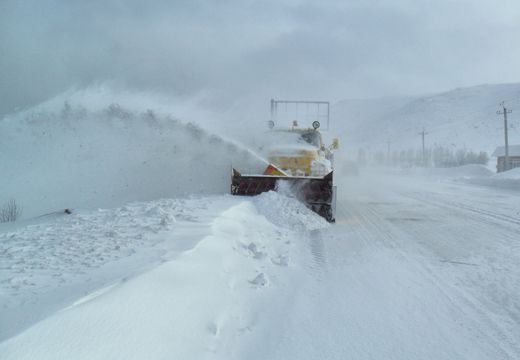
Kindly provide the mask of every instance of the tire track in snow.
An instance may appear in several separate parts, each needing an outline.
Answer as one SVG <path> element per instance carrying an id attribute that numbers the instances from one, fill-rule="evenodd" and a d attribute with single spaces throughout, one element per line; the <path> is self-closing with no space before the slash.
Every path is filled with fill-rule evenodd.
<path id="1" fill-rule="evenodd" d="M 435 206 L 451 210 L 455 208 L 476 214 L 478 216 L 490 224 L 498 225 L 490 219 L 496 220 L 514 225 L 520 225 L 520 218 L 498 213 L 472 206 L 462 202 L 445 199 L 433 199 L 433 193 L 417 192 L 409 193 L 399 192 L 402 196 Z"/>
<path id="2" fill-rule="evenodd" d="M 420 204 L 426 204 L 441 211 L 435 211 L 438 223 L 442 225 L 434 228 L 426 222 L 414 224 L 402 229 L 421 240 L 423 248 L 436 251 L 435 244 L 440 243 L 445 249 L 441 251 L 441 262 L 453 264 L 450 259 L 462 259 L 477 266 L 467 269 L 442 266 L 430 263 L 431 272 L 439 277 L 444 275 L 451 278 L 454 291 L 463 293 L 462 299 L 466 299 L 479 314 L 485 313 L 487 319 L 500 328 L 496 333 L 497 338 L 508 344 L 517 357 L 520 352 L 520 345 L 518 339 L 518 329 L 520 325 L 520 303 L 518 299 L 517 281 L 519 274 L 517 266 L 519 260 L 518 229 L 515 218 L 448 199 L 441 201 L 439 194 L 429 192 L 419 193 L 415 192 L 411 193 L 399 192 L 403 196 L 413 200 Z M 457 252 L 453 258 L 449 252 Z"/>
<path id="3" fill-rule="evenodd" d="M 411 251 L 414 240 L 408 234 L 415 236 L 422 236 L 429 233 L 434 233 L 438 231 L 435 223 L 424 221 L 419 223 L 422 231 L 411 232 L 409 223 L 403 223 L 399 226 L 386 220 L 380 213 L 376 206 L 371 205 L 368 209 L 371 215 L 369 218 L 371 223 L 381 234 L 385 234 L 385 241 L 389 244 L 412 266 L 424 277 L 429 279 L 459 313 L 465 314 L 467 318 L 478 324 L 475 328 L 477 338 L 486 338 L 492 341 L 496 348 L 501 349 L 508 358 L 514 358 L 520 354 L 520 346 L 508 330 L 504 329 L 502 321 L 498 321 L 495 315 L 485 306 L 463 288 L 451 284 L 437 272 L 437 268 L 431 262 L 424 258 L 417 257 Z M 495 228 L 484 227 L 475 220 L 475 231 L 487 233 L 490 239 L 496 234 Z M 429 203 L 429 201 L 415 198 L 416 201 Z M 410 240 L 405 248 L 402 240 Z M 401 244 L 397 245 L 394 239 L 400 239 Z M 496 226 L 496 222 L 486 222 Z M 447 209 L 450 205 L 442 205 Z M 451 204 L 448 200 L 445 204 Z M 417 247 L 414 251 L 420 251 Z"/>
<path id="4" fill-rule="evenodd" d="M 324 243 L 322 235 L 321 230 L 312 230 L 309 237 L 311 255 L 312 255 L 310 264 L 308 266 L 310 270 L 312 275 L 316 277 L 318 280 L 322 280 L 326 276 L 327 266 L 327 258 L 325 250 Z"/>
<path id="5" fill-rule="evenodd" d="M 404 221 L 400 227 L 386 218 L 387 209 L 382 209 L 383 204 L 371 203 L 353 202 L 348 204 L 349 208 L 342 211 L 342 220 L 347 213 L 349 219 L 355 219 L 356 230 L 354 236 L 359 236 L 365 244 L 371 244 L 366 248 L 368 253 L 384 249 L 389 250 L 408 265 L 413 268 L 416 273 L 429 284 L 434 286 L 437 290 L 450 305 L 450 311 L 459 318 L 463 319 L 468 329 L 476 339 L 486 339 L 494 348 L 499 350 L 504 358 L 514 358 L 520 354 L 520 349 L 511 332 L 504 328 L 500 322 L 475 298 L 466 291 L 451 284 L 438 274 L 435 267 L 431 265 L 429 260 L 419 255 L 421 249 L 414 244 L 414 236 L 420 235 L 416 232 L 407 231 L 408 224 Z M 425 233 L 435 231 L 435 223 L 425 221 L 421 223 L 421 230 Z"/>

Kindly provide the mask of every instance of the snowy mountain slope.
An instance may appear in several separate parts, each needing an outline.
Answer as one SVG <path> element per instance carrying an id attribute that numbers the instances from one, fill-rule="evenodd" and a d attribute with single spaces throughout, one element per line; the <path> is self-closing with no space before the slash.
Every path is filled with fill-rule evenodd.
<path id="1" fill-rule="evenodd" d="M 350 137 L 351 135 L 362 131 L 367 122 L 376 122 L 387 114 L 397 110 L 415 98 L 410 97 L 390 97 L 386 98 L 364 99 L 346 99 L 333 104 L 330 115 L 331 117 L 331 125 L 332 129 L 344 130 L 348 129 L 346 136 Z"/>
<path id="2" fill-rule="evenodd" d="M 95 88 L 82 91 L 63 94 L 36 107 L 0 120 L 0 204 L 14 198 L 22 208 L 24 217 L 29 217 L 66 208 L 118 207 L 129 201 L 147 200 L 198 193 L 212 194 L 227 192 L 232 164 L 250 169 L 265 167 L 265 161 L 239 144 L 207 131 L 194 123 L 176 119 L 171 114 L 175 106 L 169 108 L 140 97 L 133 97 L 124 94 L 118 97 Z M 190 112 L 180 107 L 179 114 Z M 200 119 L 202 123 L 211 121 Z"/>
<path id="3" fill-rule="evenodd" d="M 393 98 L 358 101 L 344 101 L 334 105 L 331 111 L 333 122 L 346 139 L 344 142 L 349 151 L 357 151 L 357 147 L 364 147 L 373 151 L 381 150 L 386 153 L 388 140 L 390 140 L 392 150 L 405 150 L 409 148 L 421 148 L 421 137 L 418 133 L 424 129 L 428 133 L 426 137 L 426 146 L 438 145 L 456 149 L 464 148 L 491 153 L 498 146 L 503 144 L 503 118 L 496 114 L 502 100 L 514 111 L 510 116 L 510 143 L 520 143 L 520 84 L 501 84 L 499 85 L 485 85 L 457 89 L 443 93 L 409 99 Z"/>

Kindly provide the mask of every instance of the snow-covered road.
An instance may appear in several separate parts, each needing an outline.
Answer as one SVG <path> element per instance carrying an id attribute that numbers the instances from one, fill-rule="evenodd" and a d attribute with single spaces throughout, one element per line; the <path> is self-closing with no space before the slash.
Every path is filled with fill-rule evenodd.
<path id="1" fill-rule="evenodd" d="M 287 317 L 272 327 L 275 332 L 271 346 L 255 348 L 247 357 L 262 359 L 314 359 L 318 358 L 335 359 L 520 359 L 520 197 L 518 193 L 441 181 L 377 175 L 346 179 L 340 184 L 341 194 L 338 210 L 338 224 L 313 234 L 310 250 L 315 260 L 309 262 L 293 306 L 287 309 Z"/>

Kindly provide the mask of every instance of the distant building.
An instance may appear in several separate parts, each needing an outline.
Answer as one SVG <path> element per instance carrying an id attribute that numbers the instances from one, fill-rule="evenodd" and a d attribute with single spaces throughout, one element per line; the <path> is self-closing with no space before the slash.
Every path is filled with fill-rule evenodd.
<path id="1" fill-rule="evenodd" d="M 509 158 L 510 168 L 516 168 L 520 167 L 520 145 L 509 145 Z M 505 146 L 500 146 L 493 152 L 492 156 L 497 158 L 497 172 L 501 172 L 506 170 L 505 163 Z"/>

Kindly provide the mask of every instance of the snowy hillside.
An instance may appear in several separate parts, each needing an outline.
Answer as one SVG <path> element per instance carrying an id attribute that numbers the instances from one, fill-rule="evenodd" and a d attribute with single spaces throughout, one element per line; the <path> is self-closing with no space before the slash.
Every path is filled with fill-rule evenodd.
<path id="1" fill-rule="evenodd" d="M 409 99 L 405 98 L 387 98 L 370 100 L 348 100 L 337 103 L 332 109 L 333 123 L 345 138 L 344 142 L 350 151 L 357 151 L 357 147 L 364 147 L 373 151 L 382 150 L 386 153 L 388 139 L 392 150 L 405 150 L 409 148 L 419 148 L 421 144 L 420 130 L 426 130 L 426 146 L 438 145 L 455 149 L 466 148 L 470 150 L 492 152 L 496 147 L 503 144 L 503 119 L 495 113 L 499 109 L 499 104 L 503 101 L 514 111 L 510 116 L 510 143 L 520 143 L 520 84 L 502 84 L 498 85 L 484 85 L 467 88 L 461 88 L 443 93 Z"/>
<path id="2" fill-rule="evenodd" d="M 225 139 L 200 127 L 200 123 L 207 125 L 212 122 L 208 115 L 170 104 L 168 108 L 154 97 L 137 96 L 123 93 L 117 95 L 103 88 L 93 88 L 85 90 L 65 93 L 38 106 L 0 120 L 0 204 L 14 198 L 21 207 L 26 218 L 66 208 L 118 207 L 129 201 L 148 200 L 191 194 L 211 194 L 228 192 L 231 165 L 250 169 L 257 167 L 262 169 L 266 166 L 263 160 L 236 142 Z M 195 117 L 196 123 L 186 120 Z"/>

